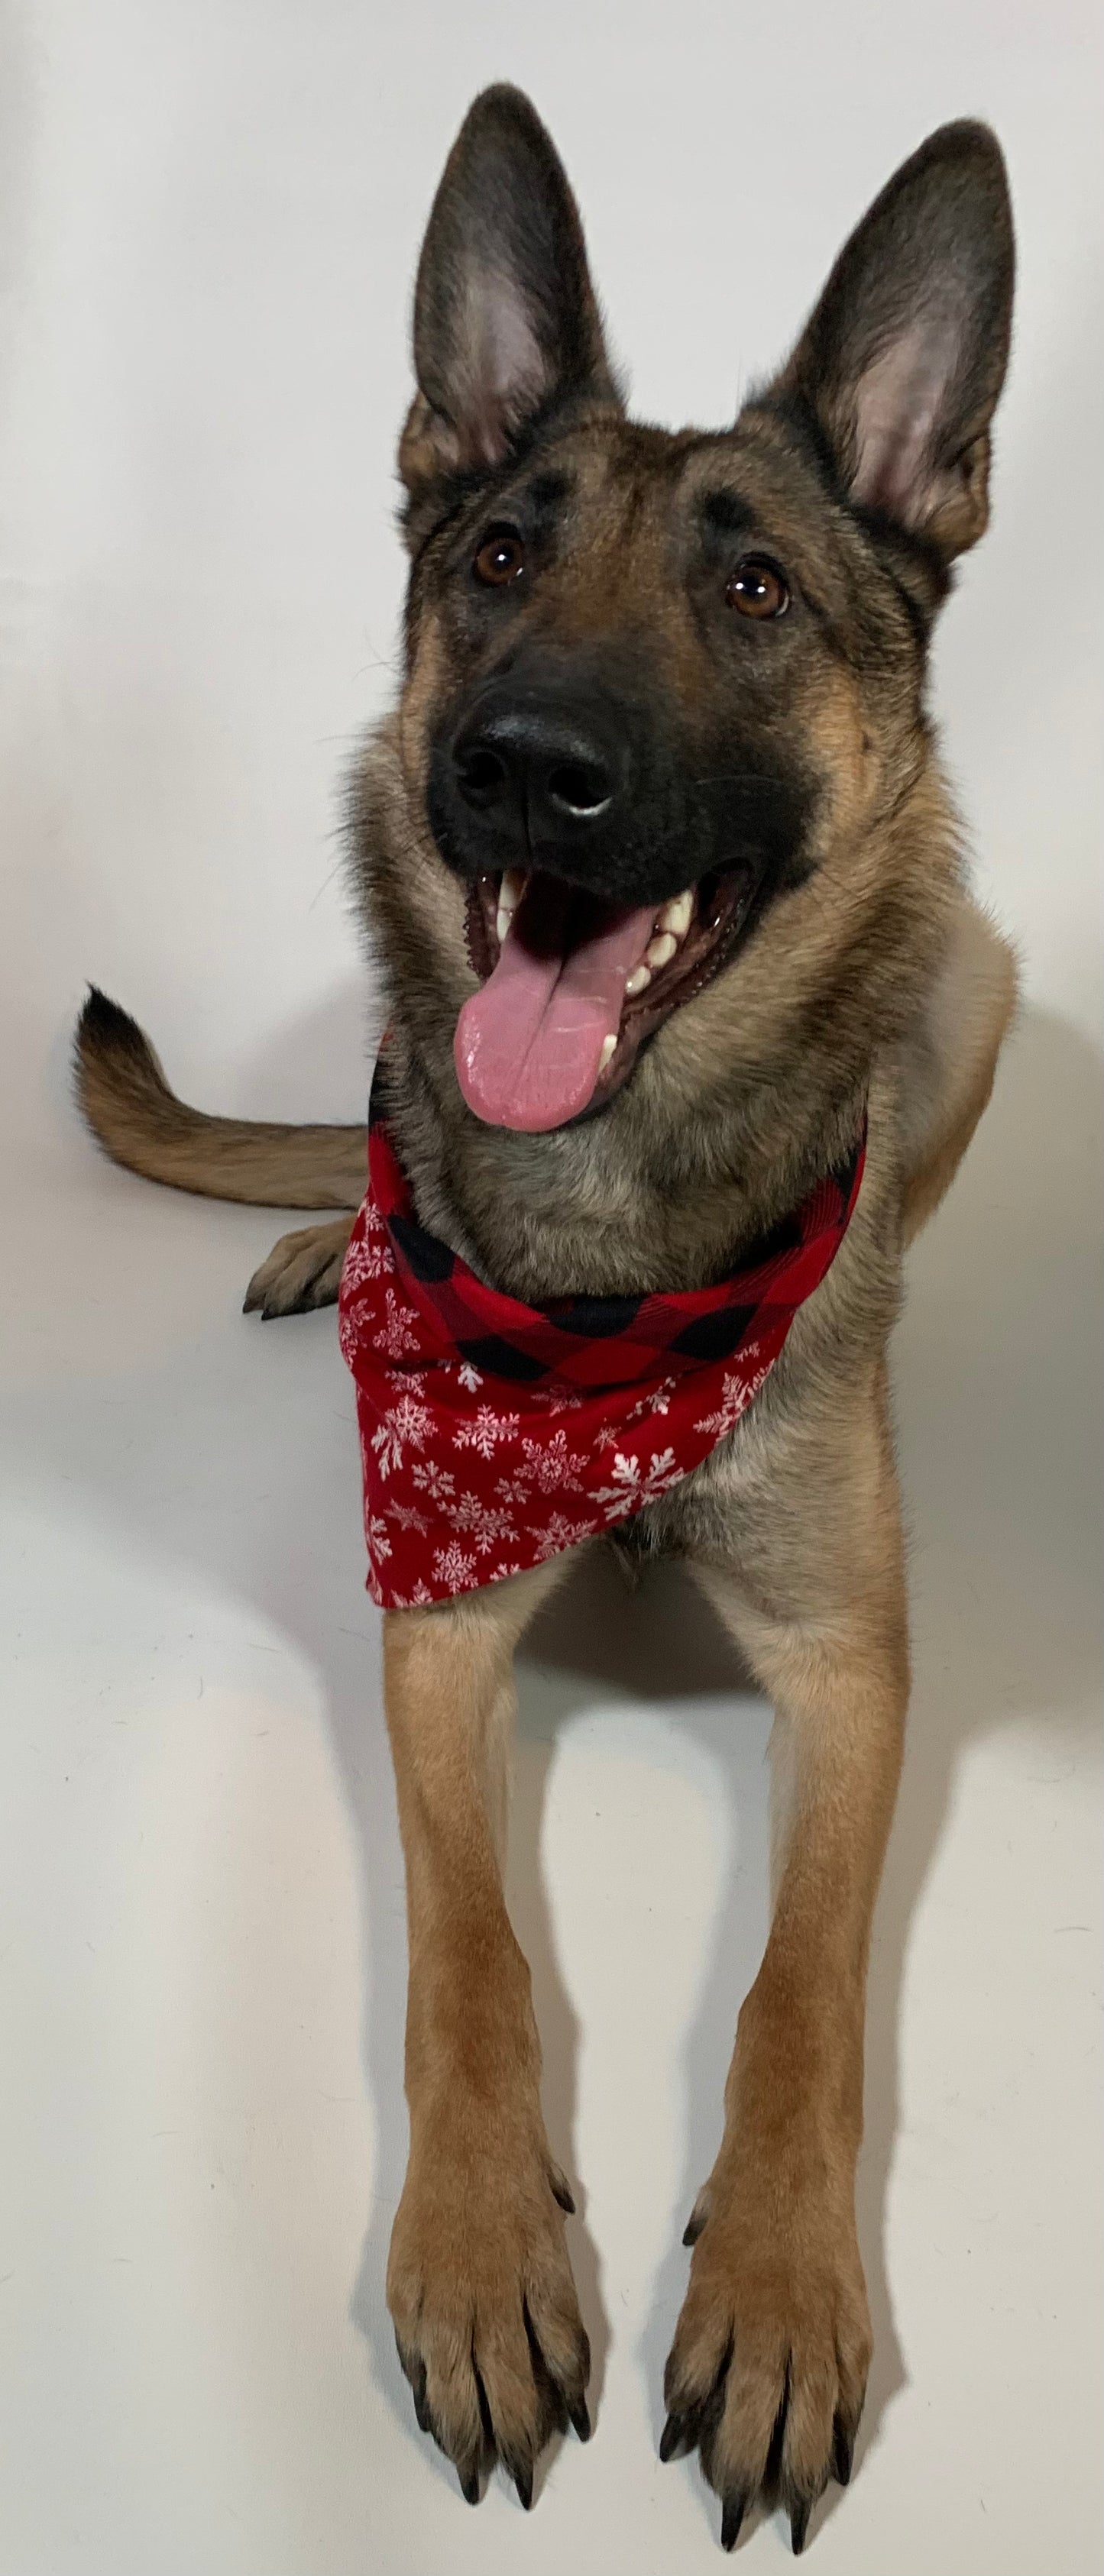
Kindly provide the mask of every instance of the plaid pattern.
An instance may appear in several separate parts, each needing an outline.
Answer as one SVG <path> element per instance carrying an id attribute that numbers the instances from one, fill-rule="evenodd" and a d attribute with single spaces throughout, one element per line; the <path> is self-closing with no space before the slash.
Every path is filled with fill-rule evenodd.
<path id="1" fill-rule="evenodd" d="M 562 1299 L 535 1309 L 483 1284 L 445 1244 L 420 1226 L 386 1127 L 377 1069 L 369 1118 L 369 1189 L 352 1234 L 340 1285 L 340 1345 L 355 1378 L 363 1460 L 370 1591 L 383 1608 L 408 1608 L 501 1580 L 613 1526 L 682 1479 L 734 1427 L 774 1364 L 798 1309 L 825 1276 L 849 1222 L 861 1186 L 866 1130 L 841 1168 L 826 1175 L 728 1279 L 707 1290 L 602 1299 Z"/>

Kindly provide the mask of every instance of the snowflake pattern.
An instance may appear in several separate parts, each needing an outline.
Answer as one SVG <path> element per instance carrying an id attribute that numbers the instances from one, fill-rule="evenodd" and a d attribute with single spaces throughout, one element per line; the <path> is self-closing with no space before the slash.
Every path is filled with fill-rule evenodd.
<path id="1" fill-rule="evenodd" d="M 449 1592 L 456 1593 L 468 1588 L 476 1568 L 476 1558 L 461 1547 L 455 1538 L 435 1552 L 433 1563 L 436 1575 Z"/>
<path id="2" fill-rule="evenodd" d="M 448 1504 L 451 1500 L 454 1492 L 455 1482 L 453 1475 L 439 1465 L 436 1461 L 430 1460 L 412 1466 L 412 1481 L 416 1488 L 434 1502 Z"/>
<path id="3" fill-rule="evenodd" d="M 376 1325 L 374 1337 L 377 1348 L 393 1361 L 400 1361 L 419 1349 L 420 1336 L 410 1318 L 409 1311 L 389 1286 L 386 1290 L 386 1316 L 382 1323 Z"/>
<path id="4" fill-rule="evenodd" d="M 536 1540 L 535 1563 L 544 1562 L 594 1534 L 594 1523 L 589 1519 L 573 1522 L 563 1513 L 556 1511 L 549 1514 L 546 1520 L 531 1529 L 531 1535 Z"/>
<path id="5" fill-rule="evenodd" d="M 586 1370 L 606 1351 L 560 1353 L 565 1374 L 512 1380 L 465 1357 L 462 1342 L 492 1350 L 495 1333 L 544 1358 L 552 1315 L 539 1317 L 539 1339 L 455 1258 L 440 1271 L 419 1269 L 416 1297 L 407 1286 L 406 1255 L 398 1262 L 383 1215 L 414 1214 L 385 1140 L 381 1164 L 373 1128 L 372 1186 L 380 1186 L 380 1204 L 367 1201 L 354 1226 L 342 1276 L 339 1321 L 341 1346 L 354 1372 L 363 1456 L 370 1591 L 382 1607 L 406 1610 L 513 1578 L 606 1531 L 665 1495 L 734 1432 L 782 1348 L 790 1317 L 827 1267 L 847 1221 L 844 1200 L 803 1234 L 791 1305 L 785 1278 L 771 1278 L 772 1310 L 760 1307 L 748 1339 L 721 1359 L 679 1361 L 661 1331 L 635 1377 L 590 1386 Z M 679 1300 L 677 1330 L 685 1324 L 685 1300 Z"/>
<path id="6" fill-rule="evenodd" d="M 404 1393 L 384 1416 L 375 1432 L 371 1436 L 371 1448 L 376 1453 L 379 1473 L 385 1479 L 402 1464 L 407 1445 L 421 1451 L 433 1428 L 433 1416 L 428 1407 L 414 1396 Z"/>
<path id="7" fill-rule="evenodd" d="M 708 1433 L 713 1440 L 719 1440 L 733 1429 L 769 1375 L 769 1361 L 748 1374 L 726 1371 L 722 1385 L 720 1406 L 713 1413 L 695 1421 L 694 1431 Z M 759 1344 L 748 1344 L 748 1357 L 757 1356 Z"/>
<path id="8" fill-rule="evenodd" d="M 613 1486 L 596 1489 L 592 1498 L 603 1506 L 607 1522 L 612 1522 L 656 1499 L 674 1483 L 680 1480 L 686 1469 L 676 1461 L 674 1450 L 669 1446 L 660 1453 L 653 1452 L 648 1468 L 644 1468 L 638 1455 L 615 1452 L 612 1468 Z"/>
<path id="9" fill-rule="evenodd" d="M 512 1439 L 518 1432 L 521 1421 L 516 1413 L 497 1413 L 491 1406 L 480 1405 L 471 1419 L 463 1422 L 453 1435 L 456 1448 L 473 1448 L 486 1460 L 491 1460 L 499 1443 Z"/>
<path id="10" fill-rule="evenodd" d="M 469 1535 L 479 1554 L 485 1554 L 515 1534 L 513 1516 L 509 1511 L 486 1504 L 469 1491 L 461 1497 L 452 1516 L 456 1527 Z"/>

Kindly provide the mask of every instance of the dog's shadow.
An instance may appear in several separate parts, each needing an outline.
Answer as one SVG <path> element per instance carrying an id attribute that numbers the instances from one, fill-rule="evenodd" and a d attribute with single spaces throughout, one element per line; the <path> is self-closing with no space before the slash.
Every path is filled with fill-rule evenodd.
<path id="1" fill-rule="evenodd" d="M 1098 1656 L 1095 1205 L 1101 1068 L 1095 1051 L 1059 1020 L 1031 1011 L 1009 1047 L 992 1107 L 950 1199 L 910 1258 L 910 1300 L 894 1353 L 905 1483 L 912 1535 L 916 1679 L 903 1787 L 879 1905 L 871 1964 L 860 2226 L 877 2346 L 862 2439 L 869 2446 L 907 2369 L 895 2332 L 882 2231 L 897 2119 L 899 2010 L 909 1925 L 945 1828 L 956 1766 L 970 1737 L 1027 1712 L 1056 1728 L 1090 1723 Z M 406 2156 L 401 2056 L 405 1966 L 402 1872 L 388 1754 L 378 1703 L 376 1621 L 365 1600 L 352 1398 L 326 1313 L 264 1330 L 226 1310 L 197 1338 L 182 1320 L 150 1367 L 113 1360 L 109 1405 L 100 1373 L 35 1390 L 10 1416 L 40 1476 L 86 1491 L 96 1515 L 194 1566 L 284 1634 L 317 1674 L 359 1856 L 366 1964 L 364 2057 L 377 2143 L 373 2206 L 352 2303 L 378 2381 L 408 2438 L 417 2440 L 382 2295 L 387 2245 Z M 726 1890 L 685 2058 L 685 2214 L 713 2158 L 737 2007 L 755 1972 L 766 1926 L 766 1712 L 753 1705 L 726 1643 L 682 1569 L 657 1569 L 631 1597 L 608 1558 L 582 1562 L 531 1633 L 522 1660 L 510 1902 L 531 1967 L 544 2048 L 546 2110 L 556 2152 L 571 2156 L 578 2042 L 535 1860 L 556 1729 L 581 1705 L 628 1694 L 686 1727 L 749 1856 Z M 147 1277 L 163 1275 L 175 1315 L 187 1315 L 190 1261 L 210 1298 L 211 1245 L 240 1288 L 280 1221 L 150 1191 L 121 1174 L 97 1171 L 77 1144 L 73 1187 L 95 1193 L 98 1276 L 81 1288 L 126 1310 L 148 1292 L 110 1243 L 110 1197 L 116 1195 Z M 659 2431 L 661 2375 L 688 2264 L 675 2240 L 656 2283 L 642 2354 Z M 608 2336 L 584 2213 L 571 2226 L 573 2257 L 600 2382 Z M 279 1046 L 283 1101 L 319 1048 L 318 1015 Z"/>

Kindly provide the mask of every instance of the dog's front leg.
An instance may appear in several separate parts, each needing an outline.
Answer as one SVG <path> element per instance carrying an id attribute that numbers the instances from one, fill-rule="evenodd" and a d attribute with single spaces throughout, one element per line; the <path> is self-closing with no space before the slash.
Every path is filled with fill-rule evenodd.
<path id="1" fill-rule="evenodd" d="M 855 2226 L 854 2175 L 861 2136 L 865 1981 L 871 1919 L 899 1771 L 908 1669 L 902 1554 L 895 1479 L 880 1375 L 839 1429 L 834 1477 L 813 1480 L 819 1508 L 793 1511 L 794 1494 L 781 1494 L 777 1529 L 767 1537 L 752 1581 L 702 1565 L 698 1577 L 774 1700 L 775 1904 L 763 1965 L 742 2008 L 726 2091 L 723 2145 L 690 2220 L 691 2278 L 667 2367 L 664 2458 L 699 2445 L 705 2473 L 723 2501 L 722 2541 L 732 2547 L 748 2505 L 761 2488 L 789 2511 L 795 2553 L 803 2547 L 811 2509 L 832 2474 L 847 2483 L 872 2349 L 869 2314 Z"/>
<path id="2" fill-rule="evenodd" d="M 567 2184 L 549 2149 L 539 2101 L 540 2055 L 527 1967 L 508 1919 L 502 1890 L 509 1742 L 514 1712 L 513 1649 L 525 1624 L 560 1568 L 554 1565 L 429 1610 L 388 1614 L 385 1623 L 385 1685 L 406 1867 L 409 1945 L 406 2083 L 411 2129 L 409 2168 L 393 2231 L 387 2275 L 388 2302 L 420 2424 L 456 2465 L 466 2499 L 478 2502 L 482 2475 L 498 2455 L 528 2506 L 537 2456 L 552 2433 L 573 2422 L 582 2439 L 589 2433 L 585 2394 L 590 2356 L 564 2241 L 564 2211 L 573 2208 Z"/>

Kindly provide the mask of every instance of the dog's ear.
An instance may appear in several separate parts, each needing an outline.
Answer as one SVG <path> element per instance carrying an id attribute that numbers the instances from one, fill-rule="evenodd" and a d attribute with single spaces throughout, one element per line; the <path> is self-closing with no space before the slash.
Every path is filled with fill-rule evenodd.
<path id="1" fill-rule="evenodd" d="M 453 147 L 435 199 L 418 269 L 413 336 L 417 391 L 399 448 L 400 472 L 411 490 L 439 475 L 491 469 L 502 461 L 525 426 L 564 396 L 588 392 L 613 403 L 618 393 L 607 361 L 577 208 L 554 147 L 528 99 L 515 88 L 500 84 L 475 99 Z"/>
<path id="2" fill-rule="evenodd" d="M 803 402 L 812 413 L 854 504 L 927 540 L 946 561 L 981 537 L 987 522 L 991 419 L 1002 387 L 1009 345 L 1014 270 L 1013 230 L 1005 166 L 996 137 L 982 124 L 961 120 L 935 132 L 891 179 L 841 252 L 820 301 L 774 391 Z"/>

